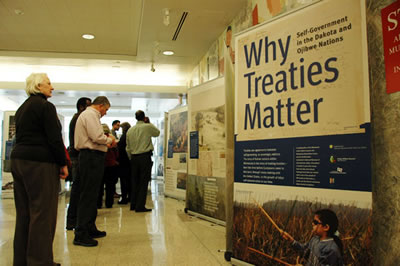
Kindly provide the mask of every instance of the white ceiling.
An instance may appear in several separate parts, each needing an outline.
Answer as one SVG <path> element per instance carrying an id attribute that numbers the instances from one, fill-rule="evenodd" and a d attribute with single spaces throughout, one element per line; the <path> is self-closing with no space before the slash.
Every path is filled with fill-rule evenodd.
<path id="1" fill-rule="evenodd" d="M 75 103 L 78 98 L 84 96 L 94 97 L 101 94 L 110 97 L 113 106 L 122 110 L 131 108 L 132 98 L 146 99 L 155 103 L 152 109 L 166 108 L 154 99 L 177 99 L 178 93 L 186 92 L 186 84 L 192 70 L 213 43 L 222 33 L 227 26 L 246 4 L 247 0 L 68 0 L 0 0 L 0 94 L 8 99 L 19 101 L 25 98 L 23 90 L 25 78 L 32 72 L 47 72 L 56 89 L 51 101 L 57 105 L 58 110 L 75 110 Z M 170 23 L 167 27 L 163 23 L 165 7 L 169 10 Z M 184 12 L 188 12 L 175 41 L 171 39 L 177 34 L 178 24 L 182 19 Z M 86 33 L 95 34 L 95 40 L 85 40 L 81 36 Z M 165 50 L 174 50 L 175 56 L 166 56 L 161 53 Z M 152 61 L 156 72 L 150 72 Z"/>

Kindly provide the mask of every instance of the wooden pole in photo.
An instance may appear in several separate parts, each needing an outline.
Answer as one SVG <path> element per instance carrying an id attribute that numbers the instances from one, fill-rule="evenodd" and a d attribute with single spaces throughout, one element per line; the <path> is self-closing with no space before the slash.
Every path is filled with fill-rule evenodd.
<path id="1" fill-rule="evenodd" d="M 253 199 L 256 204 L 261 210 L 264 214 L 274 226 L 282 235 L 283 231 L 274 221 L 262 207 L 262 206 L 259 205 L 257 201 Z"/>
<path id="2" fill-rule="evenodd" d="M 247 248 L 252 251 L 262 255 L 268 258 L 276 261 L 285 265 L 289 266 L 293 266 L 293 264 L 290 264 L 282 260 L 271 256 L 255 249 L 250 247 Z"/>

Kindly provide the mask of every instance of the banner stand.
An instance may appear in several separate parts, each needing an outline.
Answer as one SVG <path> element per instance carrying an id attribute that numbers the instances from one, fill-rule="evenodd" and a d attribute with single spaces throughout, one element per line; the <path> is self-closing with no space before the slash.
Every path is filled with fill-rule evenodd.
<path id="1" fill-rule="evenodd" d="M 226 226 L 226 222 L 216 219 L 213 218 L 205 215 L 203 215 L 199 213 L 191 211 L 186 208 L 184 208 L 185 213 L 190 214 L 188 215 L 194 216 L 201 219 L 212 222 L 213 223 L 223 226 Z"/>
<path id="2" fill-rule="evenodd" d="M 185 200 L 186 195 L 187 177 L 188 170 L 187 166 L 188 150 L 188 124 L 187 106 L 182 106 L 169 110 L 166 121 L 165 144 L 165 149 L 164 178 L 164 195 L 170 197 L 180 200 Z"/>
<path id="3" fill-rule="evenodd" d="M 254 264 L 250 264 L 240 260 L 233 258 L 231 258 L 231 262 L 233 265 L 242 266 L 254 266 Z"/>

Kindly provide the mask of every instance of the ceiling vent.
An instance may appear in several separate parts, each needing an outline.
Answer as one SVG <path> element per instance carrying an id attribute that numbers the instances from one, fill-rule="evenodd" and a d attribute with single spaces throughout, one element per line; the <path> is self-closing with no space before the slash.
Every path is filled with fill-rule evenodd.
<path id="1" fill-rule="evenodd" d="M 174 35 L 172 39 L 174 41 L 176 41 L 183 25 L 188 14 L 188 12 L 183 12 L 182 16 L 181 17 L 180 21 L 177 27 Z"/>

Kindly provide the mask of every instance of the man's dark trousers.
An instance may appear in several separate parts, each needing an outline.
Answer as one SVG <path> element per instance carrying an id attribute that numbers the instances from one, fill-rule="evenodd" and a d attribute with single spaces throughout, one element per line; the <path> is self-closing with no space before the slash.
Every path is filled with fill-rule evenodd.
<path id="1" fill-rule="evenodd" d="M 79 174 L 78 176 L 80 188 L 80 194 L 78 206 L 77 225 L 75 229 L 75 236 L 81 238 L 89 237 L 89 233 L 97 230 L 95 223 L 97 215 L 97 199 L 100 185 L 104 171 L 104 167 L 105 153 L 103 152 L 93 150 L 81 149 L 79 155 Z"/>
<path id="2" fill-rule="evenodd" d="M 72 227 L 76 228 L 77 216 L 77 208 L 79 201 L 79 194 L 80 188 L 79 183 L 80 179 L 78 178 L 79 172 L 79 168 L 78 157 L 71 157 L 72 167 L 71 176 L 72 174 L 72 179 L 73 183 L 72 184 L 70 196 L 70 200 L 67 212 L 67 227 L 71 228 L 72 230 Z"/>
<path id="3" fill-rule="evenodd" d="M 138 155 L 134 154 L 131 155 L 131 167 L 132 173 L 131 171 L 132 180 L 131 178 L 132 183 L 131 196 L 131 209 L 140 210 L 145 209 L 146 199 L 147 194 L 148 184 L 151 179 L 151 171 L 153 163 L 151 159 L 152 152 L 146 152 Z"/>

